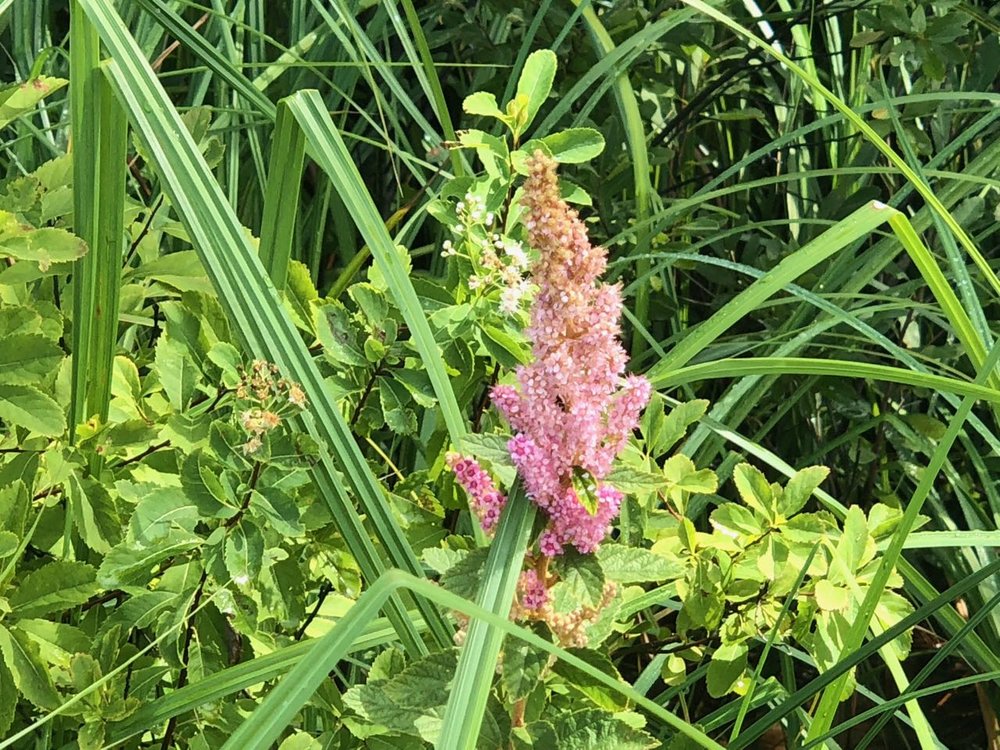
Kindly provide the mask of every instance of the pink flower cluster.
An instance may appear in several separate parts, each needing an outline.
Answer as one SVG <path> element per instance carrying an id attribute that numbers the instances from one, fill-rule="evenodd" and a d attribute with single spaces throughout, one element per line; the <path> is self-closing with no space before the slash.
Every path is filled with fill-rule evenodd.
<path id="1" fill-rule="evenodd" d="M 446 458 L 447 465 L 454 473 L 457 480 L 469 496 L 471 507 L 478 517 L 484 530 L 488 533 L 494 530 L 507 499 L 497 488 L 491 478 L 475 459 L 451 453 Z"/>
<path id="2" fill-rule="evenodd" d="M 619 341 L 622 298 L 620 287 L 599 282 L 608 261 L 605 249 L 591 245 L 584 224 L 561 198 L 555 161 L 538 151 L 528 161 L 530 173 L 522 192 L 530 244 L 541 256 L 532 269 L 532 280 L 539 289 L 531 310 L 531 322 L 527 332 L 533 344 L 533 362 L 517 369 L 518 388 L 501 384 L 492 390 L 492 400 L 517 433 L 507 445 L 531 498 L 549 517 L 549 524 L 540 540 L 540 551 L 547 556 L 558 555 L 568 543 L 582 553 L 593 552 L 606 536 L 623 500 L 620 491 L 600 482 L 627 441 L 649 399 L 651 387 L 645 378 L 625 375 L 627 356 Z M 592 515 L 579 499 L 572 483 L 575 469 L 583 469 L 596 480 L 597 512 Z"/>

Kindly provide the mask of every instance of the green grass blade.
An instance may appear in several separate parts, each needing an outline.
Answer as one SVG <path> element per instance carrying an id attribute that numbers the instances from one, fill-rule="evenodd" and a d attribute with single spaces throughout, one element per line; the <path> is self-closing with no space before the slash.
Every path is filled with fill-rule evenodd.
<path id="1" fill-rule="evenodd" d="M 311 405 L 302 423 L 321 448 L 312 473 L 366 579 L 373 582 L 385 568 L 361 522 L 353 502 L 359 502 L 392 563 L 419 575 L 423 571 L 384 498 L 383 492 L 360 450 L 316 366 L 279 299 L 245 233 L 172 104 L 114 9 L 98 0 L 81 0 L 80 4 L 98 30 L 112 58 L 104 70 L 153 162 L 228 315 L 251 355 L 275 362 L 286 375 L 302 384 Z M 388 613 L 409 651 L 423 652 L 423 645 L 399 600 L 393 599 Z M 430 605 L 422 613 L 436 641 L 450 642 L 450 627 Z M 345 489 L 327 451 L 335 455 L 355 497 Z"/>
<path id="2" fill-rule="evenodd" d="M 314 91 L 302 91 L 285 100 L 305 134 L 312 156 L 334 184 L 350 215 L 356 223 L 388 285 L 408 327 L 415 346 L 420 354 L 437 397 L 444 421 L 453 442 L 457 444 L 466 431 L 466 426 L 447 375 L 441 353 L 404 265 L 342 138 L 332 122 L 318 93 Z"/>
<path id="3" fill-rule="evenodd" d="M 504 633 L 483 620 L 478 619 L 471 622 L 458 662 L 437 745 L 438 750 L 467 750 L 476 746 L 494 675 Z M 511 492 L 489 551 L 476 604 L 500 618 L 509 616 L 535 514 L 535 508 L 518 481 Z"/>
<path id="4" fill-rule="evenodd" d="M 654 387 L 659 389 L 714 378 L 732 378 L 750 375 L 815 375 L 839 377 L 857 377 L 896 383 L 959 394 L 992 403 L 1000 403 L 1000 391 L 976 382 L 972 383 L 947 377 L 890 366 L 850 360 L 821 359 L 790 357 L 764 357 L 760 358 L 728 358 L 686 367 L 650 378 Z"/>
<path id="5" fill-rule="evenodd" d="M 648 376 L 654 384 L 688 363 L 740 319 L 801 275 L 842 249 L 862 238 L 887 221 L 896 211 L 884 205 L 872 202 L 858 209 L 799 250 L 783 259 L 777 266 L 727 303 L 707 320 L 685 335 L 682 341 L 648 372 Z"/>
<path id="6" fill-rule="evenodd" d="M 610 676 L 583 660 L 509 620 L 449 592 L 426 580 L 422 580 L 401 571 L 394 570 L 388 572 L 366 591 L 338 625 L 320 640 L 313 652 L 314 658 L 299 663 L 264 700 L 224 746 L 221 750 L 265 750 L 274 741 L 350 647 L 350 643 L 361 632 L 364 622 L 372 618 L 393 591 L 404 587 L 415 595 L 480 620 L 549 654 L 584 672 L 588 677 L 627 698 L 672 729 L 706 750 L 724 750 L 722 746 L 699 730 L 639 693 L 629 685 Z"/>
<path id="7" fill-rule="evenodd" d="M 109 733 L 110 744 L 117 744 L 177 716 L 279 677 L 310 656 L 319 639 L 312 639 L 282 647 L 272 652 L 227 668 L 144 704 L 126 720 L 115 725 Z M 381 647 L 393 641 L 395 634 L 393 626 L 384 618 L 379 618 L 368 623 L 363 633 L 351 644 L 348 653 L 358 653 Z M 409 615 L 419 629 L 426 629 L 417 611 L 411 611 Z"/>
<path id="8" fill-rule="evenodd" d="M 261 261 L 275 287 L 280 291 L 284 289 L 292 248 L 298 210 L 305 151 L 305 137 L 286 106 L 279 103 L 271 148 L 271 158 L 264 204 L 259 250 Z"/>

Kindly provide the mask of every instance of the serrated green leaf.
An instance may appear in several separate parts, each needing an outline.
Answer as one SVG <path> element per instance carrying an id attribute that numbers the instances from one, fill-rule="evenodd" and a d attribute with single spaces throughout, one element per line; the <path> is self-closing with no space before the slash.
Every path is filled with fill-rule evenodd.
<path id="1" fill-rule="evenodd" d="M 55 343 L 40 334 L 28 333 L 15 333 L 0 338 L 0 383 L 20 385 L 36 384 L 55 372 L 63 356 L 61 348 Z"/>
<path id="2" fill-rule="evenodd" d="M 96 552 L 103 554 L 109 552 L 111 547 L 122 540 L 122 526 L 115 503 L 107 489 L 101 483 L 89 478 L 81 478 L 74 472 L 71 476 L 69 484 L 69 495 L 70 507 L 77 530 L 85 544 Z"/>
<path id="3" fill-rule="evenodd" d="M 4 530 L 0 532 L 0 559 L 5 558 L 16 552 L 19 546 L 20 540 L 18 536 L 12 532 Z"/>
<path id="4" fill-rule="evenodd" d="M 748 509 L 734 503 L 725 503 L 717 508 L 711 513 L 710 522 L 713 528 L 720 533 L 735 540 L 742 540 L 744 544 L 763 533 L 764 529 L 758 518 Z"/>
<path id="5" fill-rule="evenodd" d="M 26 575 L 19 583 L 8 599 L 13 611 L 21 617 L 34 617 L 62 611 L 85 602 L 99 590 L 95 580 L 95 569 L 91 566 L 83 563 L 70 561 L 53 561 Z"/>
<path id="6" fill-rule="evenodd" d="M 784 489 L 779 502 L 779 511 L 786 519 L 797 513 L 804 507 L 813 492 L 829 474 L 829 469 L 821 466 L 811 466 L 798 471 L 790 478 Z"/>
<path id="7" fill-rule="evenodd" d="M 24 697 L 41 709 L 53 710 L 59 706 L 61 701 L 46 665 L 40 659 L 37 646 L 22 632 L 15 628 L 10 630 L 0 624 L 0 651 L 13 678 L 13 682 Z"/>
<path id="8" fill-rule="evenodd" d="M 136 507 L 130 520 L 130 536 L 140 545 L 146 545 L 164 536 L 173 528 L 179 528 L 191 533 L 199 519 L 198 505 L 179 487 L 161 487 L 153 490 L 143 497 Z"/>
<path id="9" fill-rule="evenodd" d="M 628 701 L 604 683 L 599 682 L 582 670 L 563 661 L 556 661 L 552 666 L 552 671 L 566 680 L 569 688 L 582 694 L 599 707 L 607 711 L 616 712 L 626 708 Z M 606 654 L 592 649 L 572 648 L 569 652 L 604 674 L 621 682 L 621 677 L 611 660 Z"/>
<path id="10" fill-rule="evenodd" d="M 47 437 L 59 437 L 66 431 L 66 418 L 62 407 L 51 397 L 33 386 L 0 384 L 0 420 Z"/>
<path id="11" fill-rule="evenodd" d="M 616 750 L 649 750 L 660 746 L 659 741 L 642 731 L 633 728 L 604 711 L 596 709 L 584 709 L 584 710 L 560 714 L 550 721 L 558 743 L 550 746 L 562 750 L 608 750 L 612 747 Z"/>
<path id="12" fill-rule="evenodd" d="M 16 685 L 14 679 L 3 658 L 0 658 L 0 736 L 5 736 L 12 725 L 18 701 Z"/>
<path id="13" fill-rule="evenodd" d="M 850 602 L 850 593 L 846 587 L 842 586 L 837 586 L 826 579 L 822 579 L 816 582 L 815 591 L 816 604 L 823 610 L 827 611 L 838 610 L 846 610 Z"/>
<path id="14" fill-rule="evenodd" d="M 582 606 L 592 607 L 601 603 L 604 594 L 605 575 L 597 558 L 593 555 L 583 555 L 574 551 L 568 551 L 553 560 L 553 570 L 561 579 L 553 588 L 553 597 L 566 596 L 573 605 L 568 611 L 575 610 Z"/>
<path id="15" fill-rule="evenodd" d="M 148 583 L 155 567 L 162 561 L 189 551 L 203 543 L 202 539 L 188 532 L 175 529 L 142 545 L 138 545 L 133 542 L 124 542 L 113 547 L 105 556 L 98 570 L 97 581 L 103 588 L 112 589 L 136 585 L 144 585 Z"/>
<path id="16" fill-rule="evenodd" d="M 479 548 L 471 551 L 462 559 L 456 563 L 441 576 L 440 583 L 445 589 L 467 599 L 474 600 L 479 590 L 483 571 L 488 553 L 488 548 Z"/>
<path id="17" fill-rule="evenodd" d="M 183 344 L 169 336 L 162 336 L 156 346 L 154 364 L 158 378 L 172 407 L 179 411 L 187 407 L 195 392 L 200 375 L 198 367 Z"/>
<path id="18" fill-rule="evenodd" d="M 549 655 L 522 641 L 514 639 L 508 639 L 504 645 L 501 676 L 502 684 L 507 696 L 508 701 L 519 700 L 526 697 L 537 687 L 542 671 L 548 663 Z"/>
<path id="19" fill-rule="evenodd" d="M 300 521 L 300 513 L 294 499 L 278 488 L 271 486 L 254 490 L 251 496 L 250 507 L 253 511 L 260 514 L 274 530 L 285 536 L 293 537 L 301 535 L 304 529 Z"/>
<path id="20" fill-rule="evenodd" d="M 597 558 L 607 579 L 622 584 L 628 584 L 652 582 L 665 582 L 682 576 L 684 571 L 684 563 L 676 558 L 670 559 L 649 550 L 618 544 L 605 543 L 597 551 Z"/>
<path id="21" fill-rule="evenodd" d="M 0 90 L 0 128 L 5 127 L 15 119 L 34 109 L 43 98 L 67 85 L 68 81 L 65 79 L 47 76 L 39 76 L 19 84 L 12 84 Z"/>
<path id="22" fill-rule="evenodd" d="M 774 500 L 770 486 L 763 474 L 757 469 L 749 464 L 744 463 L 736 466 L 733 473 L 733 478 L 742 500 L 755 514 L 768 521 L 773 520 L 775 513 Z"/>

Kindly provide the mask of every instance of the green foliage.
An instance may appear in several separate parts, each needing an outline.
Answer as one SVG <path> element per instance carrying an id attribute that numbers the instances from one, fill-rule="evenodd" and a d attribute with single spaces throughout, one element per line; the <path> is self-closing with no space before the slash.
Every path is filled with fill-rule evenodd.
<path id="1" fill-rule="evenodd" d="M 0 157 L 0 749 L 32 741 L 55 747 L 204 747 L 357 748 L 562 748 L 749 747 L 780 721 L 789 747 L 840 735 L 850 722 L 879 717 L 868 739 L 930 748 L 975 746 L 977 727 L 951 718 L 1000 710 L 992 691 L 969 688 L 1000 673 L 993 562 L 997 536 L 995 373 L 985 364 L 996 339 L 999 22 L 990 2 L 875 0 L 853 4 L 633 3 L 214 3 L 210 10 L 156 0 L 69 3 L 38 2 L 0 4 L 2 153 Z M 518 198 L 527 159 L 538 149 L 562 163 L 563 197 L 580 208 L 591 236 L 611 250 L 607 276 L 621 284 L 635 369 L 663 385 L 606 481 L 627 495 L 611 538 L 595 554 L 526 561 L 552 584 L 544 614 L 509 606 L 524 544 L 484 538 L 446 463 L 451 449 L 477 458 L 504 489 L 516 485 L 506 426 L 490 406 L 489 389 L 529 360 L 530 261 Z M 399 591 L 398 573 L 375 582 L 385 568 L 419 560 L 434 583 L 409 581 L 393 606 L 367 596 Z M 174 106 L 156 104 L 141 60 L 148 59 Z M 594 477 L 577 470 L 573 485 L 592 513 Z M 936 654 L 926 668 L 911 632 L 918 623 Z M 107 412 L 81 401 L 81 388 L 107 391 Z M 316 376 L 301 386 L 262 355 Z M 314 671 L 310 688 L 280 680 L 289 669 Z M 957 690 L 933 711 L 914 693 Z M 960 684 L 926 685 L 946 668 L 961 670 Z M 225 211 L 214 204 L 200 179 L 218 180 Z"/>

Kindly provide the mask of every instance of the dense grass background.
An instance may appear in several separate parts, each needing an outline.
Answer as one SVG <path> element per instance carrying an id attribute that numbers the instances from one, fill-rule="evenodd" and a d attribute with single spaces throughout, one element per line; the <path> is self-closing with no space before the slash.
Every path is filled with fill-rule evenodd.
<path id="1" fill-rule="evenodd" d="M 115 309 L 119 278 L 133 279 L 140 258 L 116 265 L 122 205 L 162 228 L 181 222 L 220 250 L 209 275 L 258 354 L 291 367 L 319 404 L 323 388 L 287 319 L 274 313 L 248 245 L 235 220 L 264 240 L 272 280 L 284 256 L 303 262 L 320 294 L 340 296 L 375 257 L 391 258 L 393 241 L 410 247 L 414 277 L 443 275 L 442 230 L 424 209 L 451 177 L 470 172 L 467 154 L 446 148 L 458 129 L 478 124 L 460 110 L 465 94 L 485 89 L 506 100 L 529 51 L 551 47 L 561 62 L 555 92 L 543 108 L 536 134 L 581 124 L 599 129 L 608 143 L 601 157 L 570 175 L 594 197 L 589 231 L 612 252 L 611 272 L 626 288 L 632 369 L 652 373 L 670 397 L 710 399 L 713 407 L 683 447 L 698 465 L 718 465 L 724 478 L 741 457 L 752 456 L 775 476 L 814 462 L 832 467 L 825 491 L 843 505 L 880 502 L 906 507 L 926 480 L 927 529 L 956 534 L 908 538 L 902 567 L 909 595 L 919 606 L 993 562 L 1000 542 L 1000 442 L 995 406 L 981 400 L 957 423 L 962 391 L 926 376 L 998 387 L 1000 374 L 983 367 L 998 332 L 997 236 L 1000 177 L 1000 10 L 990 1 L 925 3 L 888 0 L 736 2 L 462 2 L 257 0 L 81 2 L 91 21 L 71 31 L 69 6 L 53 0 L 0 0 L 0 81 L 22 81 L 38 73 L 72 78 L 78 85 L 7 127 L 0 150 L 0 180 L 12 180 L 73 147 L 77 184 L 73 229 L 111 254 L 82 268 L 73 292 L 79 324 L 92 308 Z M 1000 620 L 994 610 L 998 579 L 991 574 L 919 622 L 911 674 L 948 640 L 953 649 L 939 680 L 1000 669 Z M 151 295 L 126 327 L 99 318 L 72 331 L 77 360 L 79 417 L 106 401 L 108 352 L 122 345 L 139 354 L 153 346 L 158 299 Z M 889 224 L 846 243 L 821 262 L 804 267 L 781 291 L 749 306 L 740 292 L 872 199 L 891 205 L 907 217 L 921 239 L 908 245 Z M 957 688 L 948 702 L 923 704 L 938 737 L 949 747 L 996 747 L 996 686 L 988 683 Z M 368 517 L 377 516 L 377 491 L 367 461 L 382 462 L 371 443 L 355 442 L 331 401 L 327 420 L 309 428 L 340 446 L 349 468 L 327 468 L 331 496 L 358 493 Z M 211 114 L 196 139 L 212 170 L 199 174 L 192 155 L 169 143 L 173 122 L 130 54 L 147 61 L 180 115 Z M 309 157 L 302 172 L 282 159 L 297 148 L 276 103 L 304 89 L 318 89 L 319 98 L 294 101 Z M 373 580 L 383 568 L 359 524 L 344 510 L 364 575 Z M 697 692 L 657 696 L 673 710 L 699 719 L 713 707 Z M 700 324 L 722 314 L 729 323 L 682 359 L 677 348 Z M 87 117 L 124 130 L 127 115 L 137 138 L 88 139 Z M 405 440 L 380 446 L 403 472 L 418 468 L 419 458 Z M 404 540 L 380 538 L 396 565 L 417 572 L 416 559 Z M 453 439 L 466 429 L 471 411 L 463 400 L 443 415 Z M 863 662 L 861 682 L 872 687 L 887 682 L 881 662 Z M 777 656 L 789 693 L 804 675 L 786 654 Z M 179 231 L 163 231 L 158 253 L 191 249 Z M 139 46 L 114 43 L 113 4 Z M 877 740 L 887 746 L 915 736 L 895 720 Z M 954 423 L 955 446 L 929 476 L 936 449 Z M 634 679 L 647 665 L 640 655 L 617 666 Z M 126 195 L 116 195 L 115 176 L 128 159 Z M 738 374 L 729 358 L 752 358 L 755 370 Z M 388 617 L 404 623 L 408 602 L 400 599 Z M 116 63 L 106 82 L 97 62 L 107 54 Z M 862 378 L 860 363 L 895 368 Z M 964 618 L 978 615 L 977 638 L 962 630 Z M 863 700 L 843 707 L 840 719 L 867 706 Z M 423 614 L 433 628 L 437 609 L 424 603 Z M 337 131 L 325 130 L 321 112 L 330 112 Z M 68 42 L 91 39 L 90 52 Z M 419 306 L 410 324 L 418 335 Z"/>

